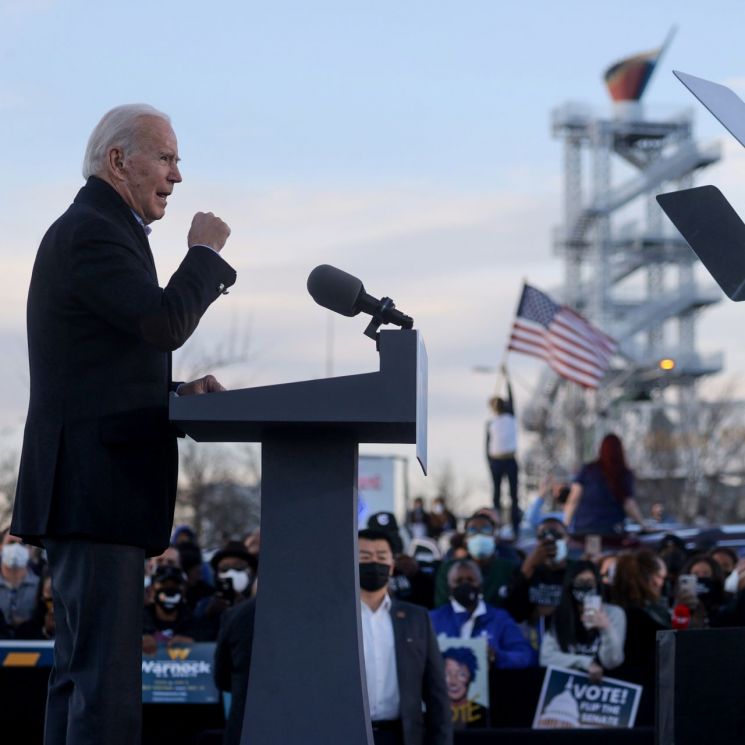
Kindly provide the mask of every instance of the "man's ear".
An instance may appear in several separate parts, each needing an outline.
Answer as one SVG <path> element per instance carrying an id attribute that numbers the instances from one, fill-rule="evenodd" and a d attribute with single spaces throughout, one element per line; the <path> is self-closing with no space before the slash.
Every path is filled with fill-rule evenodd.
<path id="1" fill-rule="evenodd" d="M 107 156 L 107 169 L 112 177 L 118 179 L 123 179 L 124 161 L 124 154 L 121 148 L 114 147 L 109 150 Z"/>

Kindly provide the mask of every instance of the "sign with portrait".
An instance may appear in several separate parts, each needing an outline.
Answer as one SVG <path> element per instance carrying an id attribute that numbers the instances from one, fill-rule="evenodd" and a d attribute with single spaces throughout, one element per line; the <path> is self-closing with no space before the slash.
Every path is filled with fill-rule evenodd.
<path id="1" fill-rule="evenodd" d="M 155 654 L 142 656 L 142 689 L 143 703 L 218 703 L 219 695 L 213 679 L 213 664 L 215 643 L 196 643 L 167 646 L 159 646 Z"/>
<path id="2" fill-rule="evenodd" d="M 534 729 L 583 728 L 630 728 L 634 725 L 642 690 L 641 686 L 605 677 L 598 683 L 591 682 L 588 675 L 579 671 L 553 667 L 548 667 L 546 672 L 533 723 Z"/>
<path id="3" fill-rule="evenodd" d="M 489 723 L 489 675 L 487 645 L 487 639 L 483 637 L 464 639 L 440 635 L 438 639 L 439 648 L 443 656 L 447 691 L 450 700 L 454 729 L 467 729 L 487 727 Z"/>

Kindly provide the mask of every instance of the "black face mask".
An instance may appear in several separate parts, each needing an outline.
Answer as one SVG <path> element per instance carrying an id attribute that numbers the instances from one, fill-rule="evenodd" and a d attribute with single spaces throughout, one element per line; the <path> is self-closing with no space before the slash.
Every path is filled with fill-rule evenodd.
<path id="1" fill-rule="evenodd" d="M 573 586 L 572 590 L 572 594 L 576 602 L 580 604 L 584 603 L 586 597 L 599 594 L 594 584 L 586 583 L 587 584 L 581 583 Z"/>
<path id="2" fill-rule="evenodd" d="M 717 604 L 721 601 L 721 586 L 711 578 L 698 578 L 697 581 L 698 589 L 697 594 L 704 605 L 709 606 Z"/>
<path id="3" fill-rule="evenodd" d="M 470 610 L 477 605 L 479 596 L 479 588 L 472 584 L 468 583 L 464 583 L 456 586 L 451 593 L 454 600 L 467 609 Z"/>
<path id="4" fill-rule="evenodd" d="M 376 562 L 359 563 L 359 573 L 360 587 L 364 590 L 371 592 L 376 591 L 384 587 L 388 582 L 390 571 L 390 565 Z"/>

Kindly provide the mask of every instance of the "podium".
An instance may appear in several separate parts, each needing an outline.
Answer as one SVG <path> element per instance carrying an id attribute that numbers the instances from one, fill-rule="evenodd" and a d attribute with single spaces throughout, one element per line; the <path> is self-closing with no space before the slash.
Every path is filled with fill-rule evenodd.
<path id="1" fill-rule="evenodd" d="M 221 392 L 198 396 L 170 397 L 169 417 L 177 427 L 197 441 L 254 442 L 262 443 L 262 479 L 261 552 L 252 658 L 241 743 L 253 745 L 372 745 L 361 630 L 357 540 L 358 443 L 416 443 L 418 459 L 426 473 L 427 355 L 418 330 L 384 330 L 379 335 L 380 368 L 379 372 Z"/>
<path id="2" fill-rule="evenodd" d="M 719 628 L 709 629 L 657 632 L 657 745 L 696 745 L 703 742 L 711 742 L 717 745 L 741 745 L 745 728 L 745 707 L 743 703 L 743 681 L 745 677 L 745 628 Z"/>

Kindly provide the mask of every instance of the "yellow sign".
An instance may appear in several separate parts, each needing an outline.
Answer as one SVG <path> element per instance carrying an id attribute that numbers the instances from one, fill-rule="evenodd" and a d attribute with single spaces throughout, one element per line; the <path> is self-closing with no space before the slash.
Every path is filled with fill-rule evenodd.
<path id="1" fill-rule="evenodd" d="M 9 652 L 6 656 L 2 666 L 9 667 L 35 667 L 41 655 L 37 652 Z"/>

